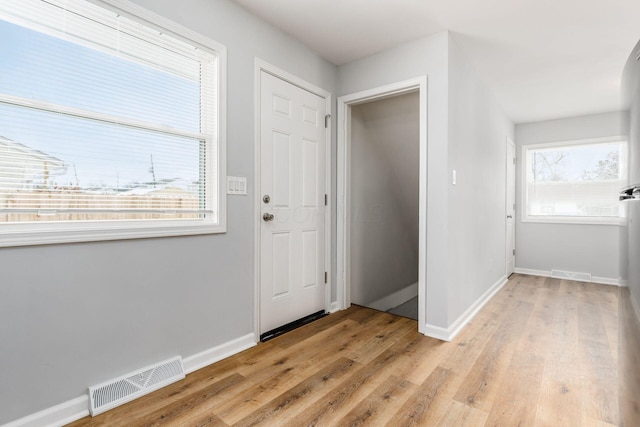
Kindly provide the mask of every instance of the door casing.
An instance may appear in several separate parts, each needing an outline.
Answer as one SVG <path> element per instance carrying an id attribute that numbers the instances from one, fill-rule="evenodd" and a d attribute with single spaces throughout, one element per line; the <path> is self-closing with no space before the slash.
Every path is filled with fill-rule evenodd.
<path id="1" fill-rule="evenodd" d="M 256 57 L 254 71 L 254 138 L 254 150 L 255 154 L 254 163 L 254 277 L 254 340 L 259 343 L 260 337 L 260 313 L 261 241 L 260 228 L 262 219 L 260 217 L 262 202 L 260 191 L 261 177 L 260 165 L 261 161 L 260 126 L 261 115 L 260 106 L 261 88 L 260 77 L 262 72 L 266 72 L 284 81 L 308 91 L 325 99 L 327 115 L 332 115 L 332 100 L 331 93 L 291 74 L 261 59 Z M 331 133 L 331 120 L 328 120 L 326 134 L 325 191 L 327 195 L 327 202 L 325 220 L 325 270 L 328 274 L 325 292 L 325 311 L 330 311 L 331 278 L 331 248 L 333 244 L 331 237 L 332 196 L 331 189 Z"/>
<path id="2" fill-rule="evenodd" d="M 344 96 L 338 98 L 338 113 L 337 168 L 337 264 L 336 269 L 337 299 L 337 309 L 346 309 L 351 305 L 350 286 L 350 244 L 349 240 L 350 232 L 349 226 L 350 208 L 349 198 L 350 167 L 350 125 L 351 105 L 377 100 L 410 92 L 419 91 L 419 142 L 420 148 L 419 171 L 419 234 L 418 297 L 418 332 L 426 334 L 426 271 L 427 197 L 427 76 L 416 78 L 371 89 Z"/>
<path id="3" fill-rule="evenodd" d="M 512 252 L 515 251 L 515 225 L 516 217 L 515 213 L 516 193 L 516 176 L 517 172 L 516 167 L 516 147 L 514 142 L 507 136 L 505 151 L 506 155 L 505 164 L 505 237 L 506 252 L 505 254 L 506 264 L 506 277 L 515 271 L 515 254 Z M 513 206 L 509 207 L 510 200 L 509 192 L 512 191 L 511 199 Z M 509 171 L 510 165 L 513 169 L 513 173 L 510 177 Z M 511 262 L 513 266 L 512 271 L 509 271 L 509 263 Z M 512 216 L 511 221 L 507 218 L 508 214 Z M 509 154 L 511 149 L 512 157 Z M 512 226 L 511 235 L 509 232 Z"/>

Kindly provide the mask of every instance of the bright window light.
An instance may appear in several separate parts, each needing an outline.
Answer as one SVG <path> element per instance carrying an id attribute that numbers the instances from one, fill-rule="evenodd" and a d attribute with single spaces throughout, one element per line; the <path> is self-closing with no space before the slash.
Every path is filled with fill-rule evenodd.
<path id="1" fill-rule="evenodd" d="M 134 13 L 114 8 L 108 0 L 101 5 L 83 0 L 3 0 L 0 4 L 0 40 L 11 41 L 3 45 L 0 77 L 0 236 L 0 246 L 65 241 L 77 241 L 220 232 L 225 230 L 224 201 L 221 192 L 224 169 L 224 129 L 220 114 L 224 89 L 220 79 L 225 48 L 213 42 L 204 44 L 181 34 L 181 26 L 154 25 L 152 13 L 138 19 Z"/>
<path id="2" fill-rule="evenodd" d="M 627 177 L 626 168 L 626 141 L 617 138 L 613 140 L 582 142 L 570 142 L 524 146 L 524 205 L 523 220 L 528 221 L 559 222 L 590 222 L 599 223 L 618 222 L 621 215 L 618 198 L 621 188 L 625 186 Z"/>

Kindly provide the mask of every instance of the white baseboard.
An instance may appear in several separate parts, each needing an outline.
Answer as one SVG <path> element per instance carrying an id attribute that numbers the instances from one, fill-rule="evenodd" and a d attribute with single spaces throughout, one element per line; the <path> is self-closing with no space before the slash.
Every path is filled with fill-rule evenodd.
<path id="1" fill-rule="evenodd" d="M 592 276 L 592 282 L 594 283 L 607 285 L 618 286 L 624 286 L 623 284 L 623 280 L 620 278 L 616 278 L 618 279 L 610 278 Z"/>
<path id="2" fill-rule="evenodd" d="M 546 277 L 551 277 L 551 271 L 533 269 L 521 268 L 516 267 L 515 269 L 514 267 L 514 273 L 526 275 L 528 275 Z"/>
<path id="3" fill-rule="evenodd" d="M 595 283 L 600 284 L 618 286 L 624 286 L 624 281 L 620 278 L 608 278 L 604 277 L 592 276 L 591 279 L 591 283 Z M 537 276 L 546 277 L 552 277 L 551 271 L 541 270 L 522 268 L 515 268 L 513 272 L 520 274 Z"/>
<path id="4" fill-rule="evenodd" d="M 340 310 L 340 306 L 338 302 L 336 301 L 332 302 L 331 301 L 330 308 L 329 312 L 332 313 L 336 312 Z"/>
<path id="5" fill-rule="evenodd" d="M 255 335 L 252 333 L 246 335 L 212 348 L 188 357 L 184 358 L 183 362 L 186 374 L 188 374 L 212 364 L 256 345 Z"/>
<path id="6" fill-rule="evenodd" d="M 79 397 L 16 420 L 3 425 L 2 427 L 60 427 L 89 415 L 89 398 L 87 394 Z"/>
<path id="7" fill-rule="evenodd" d="M 0 426 L 1 427 L 60 427 L 89 415 L 89 399 L 88 395 L 84 395 L 63 403 L 46 409 Z M 188 374 L 247 349 L 256 345 L 254 333 L 251 333 L 246 335 L 183 359 L 183 363 L 186 373 Z"/>
<path id="8" fill-rule="evenodd" d="M 640 308 L 637 303 L 633 295 L 630 292 L 629 297 L 631 301 L 631 304 L 636 317 L 636 321 L 640 323 Z"/>
<path id="9" fill-rule="evenodd" d="M 460 332 L 465 325 L 469 323 L 488 301 L 509 281 L 505 275 L 495 283 L 454 322 L 447 328 L 443 328 L 438 326 L 427 324 L 425 328 L 425 335 L 448 342 L 454 339 L 456 335 Z"/>
<path id="10" fill-rule="evenodd" d="M 366 305 L 367 307 L 382 311 L 386 311 L 390 309 L 394 308 L 410 300 L 418 295 L 418 283 L 416 282 L 402 289 Z"/>

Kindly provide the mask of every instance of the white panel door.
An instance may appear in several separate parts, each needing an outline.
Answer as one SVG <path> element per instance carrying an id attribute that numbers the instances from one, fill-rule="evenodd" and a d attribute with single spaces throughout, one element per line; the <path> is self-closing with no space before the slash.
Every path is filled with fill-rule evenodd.
<path id="1" fill-rule="evenodd" d="M 326 158 L 325 99 L 273 76 L 261 70 L 260 83 L 260 200 L 261 205 L 260 254 L 260 333 L 266 332 L 306 316 L 325 309 L 325 166 Z"/>
<path id="2" fill-rule="evenodd" d="M 506 275 L 508 276 L 514 272 L 515 264 L 515 201 L 516 165 L 515 144 L 507 137 L 506 158 Z"/>

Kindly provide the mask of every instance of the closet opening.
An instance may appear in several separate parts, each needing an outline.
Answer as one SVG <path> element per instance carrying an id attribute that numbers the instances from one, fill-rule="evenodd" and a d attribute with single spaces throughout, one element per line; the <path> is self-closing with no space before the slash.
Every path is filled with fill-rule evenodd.
<path id="1" fill-rule="evenodd" d="M 426 315 L 426 287 L 425 278 L 426 262 L 426 78 L 339 98 L 338 178 L 338 301 L 347 309 L 352 303 L 418 320 L 418 330 L 423 333 Z"/>

